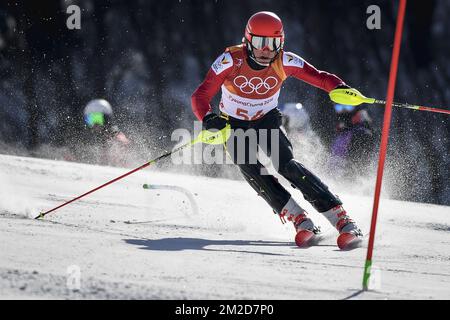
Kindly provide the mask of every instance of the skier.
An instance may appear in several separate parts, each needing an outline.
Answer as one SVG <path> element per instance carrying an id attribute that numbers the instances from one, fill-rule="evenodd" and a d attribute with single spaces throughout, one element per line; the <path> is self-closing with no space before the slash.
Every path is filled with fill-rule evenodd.
<path id="1" fill-rule="evenodd" d="M 205 130 L 224 129 L 228 123 L 234 133 L 239 129 L 257 131 L 275 129 L 278 133 L 278 154 L 272 154 L 273 147 L 269 140 L 266 144 L 257 140 L 258 147 L 273 159 L 277 155 L 279 164 L 277 170 L 284 177 L 296 188 L 300 190 L 305 198 L 318 212 L 322 213 L 339 232 L 338 246 L 343 249 L 349 244 L 359 240 L 362 235 L 361 231 L 343 208 L 341 200 L 329 190 L 327 186 L 316 176 L 293 158 L 292 145 L 280 127 L 282 123 L 282 116 L 278 106 L 278 99 L 282 83 L 287 77 L 292 76 L 328 92 L 336 88 L 350 88 L 341 79 L 334 75 L 317 69 L 296 54 L 284 51 L 284 32 L 282 22 L 278 16 L 271 12 L 264 11 L 253 14 L 247 23 L 242 44 L 229 47 L 215 60 L 207 74 L 205 79 L 192 95 L 192 109 L 197 118 L 202 121 Z M 244 140 L 245 161 L 239 161 L 242 157 L 242 149 L 237 148 L 237 134 L 232 134 L 225 146 L 233 161 L 237 164 L 245 179 L 279 216 L 283 223 L 287 220 L 292 221 L 296 230 L 295 243 L 301 247 L 310 245 L 320 230 L 308 216 L 307 212 L 298 204 L 287 190 L 272 175 L 262 174 L 264 167 L 259 160 L 255 164 L 247 160 L 257 152 L 249 140 Z M 222 92 L 219 108 L 220 114 L 213 113 L 210 103 L 220 88 Z"/>

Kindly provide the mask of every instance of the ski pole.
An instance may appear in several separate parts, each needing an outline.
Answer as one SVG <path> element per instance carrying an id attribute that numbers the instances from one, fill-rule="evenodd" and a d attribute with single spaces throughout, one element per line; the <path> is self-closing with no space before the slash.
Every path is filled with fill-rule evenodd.
<path id="1" fill-rule="evenodd" d="M 210 144 L 223 144 L 229 137 L 231 133 L 230 127 L 228 124 L 224 129 L 214 132 L 205 130 L 201 131 L 199 135 L 194 139 L 187 143 L 175 149 L 170 152 L 167 152 L 160 156 L 130 171 L 99 186 L 62 204 L 56 207 L 45 212 L 42 212 L 37 216 L 33 219 L 39 219 L 52 212 L 86 196 L 115 182 L 120 180 L 125 177 L 145 168 L 177 152 L 193 145 L 199 142 Z"/>
<path id="2" fill-rule="evenodd" d="M 355 106 L 363 103 L 385 105 L 387 101 L 366 97 L 357 90 L 352 88 L 346 89 L 342 88 L 332 90 L 329 94 L 332 101 L 336 103 Z M 396 107 L 405 108 L 422 111 L 426 111 L 433 112 L 437 113 L 450 114 L 450 110 L 441 109 L 403 103 L 393 102 L 392 106 Z"/>

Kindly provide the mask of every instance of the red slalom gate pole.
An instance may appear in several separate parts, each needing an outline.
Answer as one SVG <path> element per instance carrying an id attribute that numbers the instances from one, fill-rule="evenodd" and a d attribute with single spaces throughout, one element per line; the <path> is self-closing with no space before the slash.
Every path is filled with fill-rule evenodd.
<path id="1" fill-rule="evenodd" d="M 394 42 L 390 70 L 386 104 L 384 116 L 380 150 L 376 184 L 375 192 L 372 215 L 371 226 L 366 260 L 365 265 L 363 279 L 363 291 L 369 290 L 368 285 L 371 272 L 372 260 L 377 218 L 382 181 L 385 160 L 386 156 L 390 125 L 392 112 L 392 108 L 398 67 L 398 63 L 401 43 L 406 5 L 407 0 L 400 0 L 397 18 Z"/>

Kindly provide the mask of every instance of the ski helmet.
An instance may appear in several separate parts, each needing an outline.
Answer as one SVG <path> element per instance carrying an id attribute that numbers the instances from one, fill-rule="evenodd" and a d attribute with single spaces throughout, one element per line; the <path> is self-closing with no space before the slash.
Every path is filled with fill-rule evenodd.
<path id="1" fill-rule="evenodd" d="M 94 99 L 89 102 L 86 106 L 84 110 L 84 120 L 87 126 L 91 128 L 95 126 L 105 126 L 110 125 L 111 120 L 113 113 L 112 107 L 109 102 L 104 99 Z"/>
<path id="2" fill-rule="evenodd" d="M 247 23 L 245 31 L 245 36 L 244 40 L 246 44 L 249 56 L 256 61 L 253 51 L 255 49 L 263 49 L 267 47 L 270 51 L 278 53 L 272 60 L 274 60 L 283 47 L 284 43 L 284 31 L 282 21 L 275 13 L 267 11 L 261 11 L 263 12 L 258 12 L 251 16 Z"/>

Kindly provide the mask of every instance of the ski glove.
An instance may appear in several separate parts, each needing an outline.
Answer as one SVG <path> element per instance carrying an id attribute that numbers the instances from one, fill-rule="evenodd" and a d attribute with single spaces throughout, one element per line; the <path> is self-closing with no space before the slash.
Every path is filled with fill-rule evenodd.
<path id="1" fill-rule="evenodd" d="M 226 127 L 227 122 L 225 119 L 214 113 L 210 113 L 204 117 L 202 121 L 203 125 L 203 129 L 206 130 L 216 129 L 220 131 L 221 130 Z"/>

